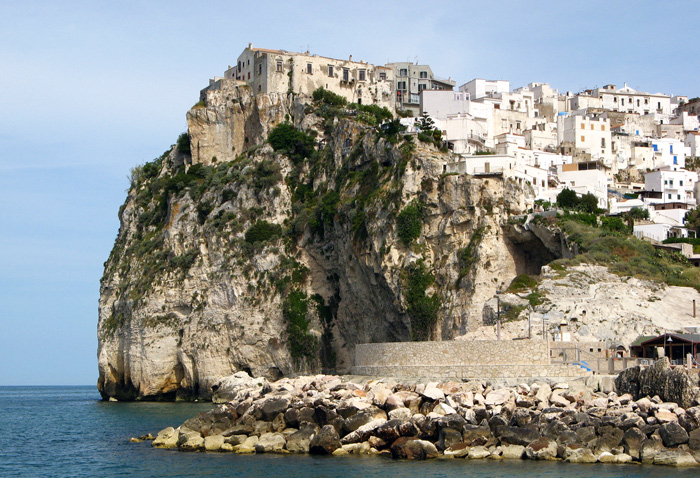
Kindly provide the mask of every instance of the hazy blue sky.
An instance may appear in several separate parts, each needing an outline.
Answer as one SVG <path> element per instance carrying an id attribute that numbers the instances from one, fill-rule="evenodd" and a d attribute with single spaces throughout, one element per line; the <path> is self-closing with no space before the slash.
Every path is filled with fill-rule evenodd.
<path id="1" fill-rule="evenodd" d="M 99 279 L 118 229 L 117 210 L 125 198 L 129 168 L 159 156 L 186 129 L 185 114 L 211 76 L 220 75 L 250 41 L 261 47 L 311 52 L 330 57 L 362 59 L 374 63 L 411 60 L 430 64 L 436 75 L 455 79 L 459 85 L 476 77 L 510 80 L 513 89 L 533 81 L 546 82 L 563 91 L 627 82 L 630 86 L 646 91 L 700 96 L 697 1 L 592 1 L 388 2 L 366 1 L 203 2 L 181 1 L 120 2 L 0 0 L 0 326 L 0 384 L 93 384 L 97 381 L 96 332 Z"/>

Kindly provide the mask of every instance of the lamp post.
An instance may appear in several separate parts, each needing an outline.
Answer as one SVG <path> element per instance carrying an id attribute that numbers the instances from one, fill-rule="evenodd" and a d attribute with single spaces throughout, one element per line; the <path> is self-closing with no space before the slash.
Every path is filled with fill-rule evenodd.
<path id="1" fill-rule="evenodd" d="M 500 301 L 500 295 L 501 291 L 497 289 L 497 340 L 501 341 L 501 320 Z"/>

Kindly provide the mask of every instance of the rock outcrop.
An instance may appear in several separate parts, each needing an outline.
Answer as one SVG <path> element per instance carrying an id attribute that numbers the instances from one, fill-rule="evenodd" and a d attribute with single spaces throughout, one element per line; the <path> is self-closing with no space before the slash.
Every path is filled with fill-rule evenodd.
<path id="1" fill-rule="evenodd" d="M 635 399 L 647 396 L 658 396 L 664 401 L 677 403 L 681 408 L 688 408 L 700 398 L 700 389 L 697 372 L 681 367 L 671 368 L 668 358 L 664 357 L 648 367 L 636 366 L 623 371 L 615 379 L 616 390 L 620 393 L 630 393 Z"/>
<path id="2" fill-rule="evenodd" d="M 239 370 L 270 379 L 306 371 L 348 371 L 352 365 L 356 343 L 410 340 L 414 338 L 451 339 L 481 325 L 481 305 L 518 274 L 532 268 L 525 253 L 502 232 L 510 213 L 523 212 L 533 200 L 529 190 L 502 178 L 481 179 L 441 174 L 447 155 L 430 146 L 341 116 L 329 118 L 327 106 L 310 104 L 309 98 L 252 96 L 246 88 L 234 87 L 208 91 L 205 107 L 196 107 L 188 113 L 191 156 L 179 146 L 155 161 L 134 170 L 132 187 L 120 212 L 121 227 L 102 280 L 98 332 L 99 389 L 104 398 L 129 399 L 211 398 L 216 381 Z M 263 141 L 271 129 L 284 119 L 315 138 L 310 149 L 297 146 L 277 151 Z M 418 235 L 402 239 L 398 217 L 406 211 L 408 226 L 418 229 Z"/>

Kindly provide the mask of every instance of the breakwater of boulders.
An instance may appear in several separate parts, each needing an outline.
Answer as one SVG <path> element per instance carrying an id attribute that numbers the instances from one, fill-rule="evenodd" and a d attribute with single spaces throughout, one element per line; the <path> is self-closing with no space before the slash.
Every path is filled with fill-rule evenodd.
<path id="1" fill-rule="evenodd" d="M 282 379 L 272 383 L 240 373 L 219 382 L 215 387 L 215 399 L 222 402 L 213 409 L 188 420 L 176 428 L 169 427 L 159 432 L 152 443 L 154 447 L 193 451 L 248 453 L 302 453 L 340 455 L 353 454 L 376 454 L 401 459 L 428 459 L 432 458 L 564 460 L 570 462 L 642 463 L 678 466 L 697 466 L 700 459 L 700 406 L 682 408 L 676 403 L 662 401 L 658 396 L 634 399 L 631 394 L 595 391 L 581 383 L 554 383 L 538 382 L 503 388 L 494 387 L 482 382 L 403 383 L 390 380 L 370 380 L 363 383 L 346 380 L 338 376 L 321 375 Z"/>

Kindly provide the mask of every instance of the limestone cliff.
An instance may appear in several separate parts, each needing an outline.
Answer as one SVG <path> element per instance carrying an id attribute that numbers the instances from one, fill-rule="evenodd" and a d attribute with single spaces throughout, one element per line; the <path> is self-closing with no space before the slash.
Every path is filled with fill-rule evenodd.
<path id="1" fill-rule="evenodd" d="M 350 370 L 356 343 L 421 339 L 451 339 L 481 325 L 483 304 L 519 273 L 534 271 L 556 256 L 529 254 L 536 236 L 518 237 L 503 232 L 509 216 L 530 208 L 531 192 L 502 177 L 476 178 L 442 173 L 447 154 L 396 130 L 397 122 L 375 127 L 382 112 L 370 109 L 353 112 L 307 98 L 255 95 L 247 88 L 228 81 L 207 92 L 205 103 L 188 112 L 190 154 L 185 146 L 174 148 L 153 162 L 135 169 L 127 199 L 120 211 L 121 226 L 101 283 L 98 332 L 99 389 L 104 398 L 141 399 L 210 397 L 212 383 L 239 370 L 270 378 L 322 369 L 342 373 Z M 272 130 L 276 139 L 264 143 Z"/>

